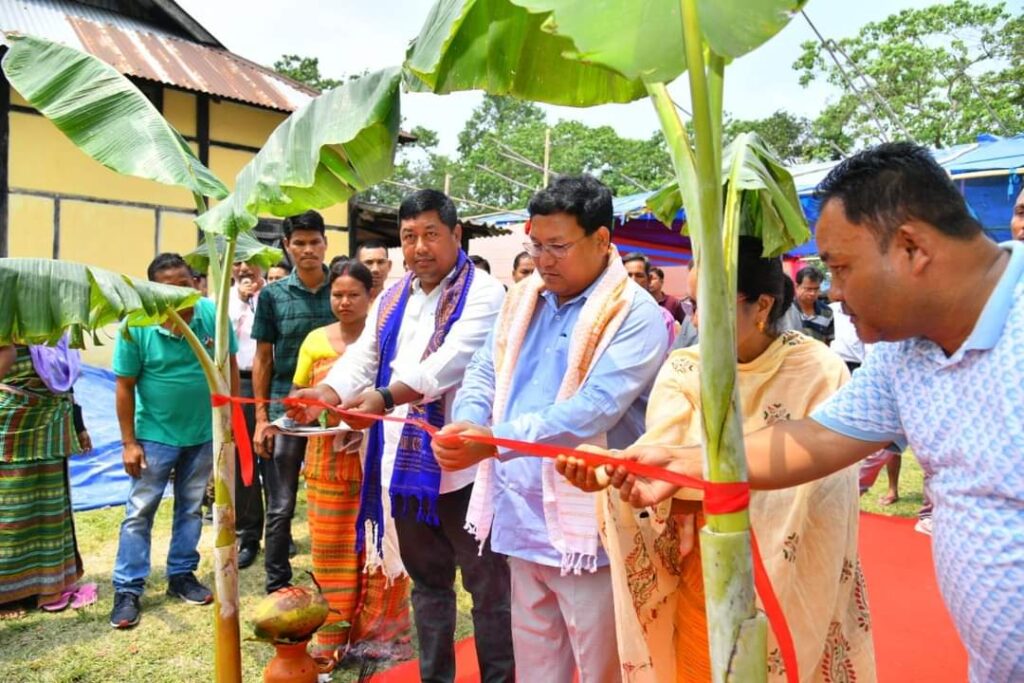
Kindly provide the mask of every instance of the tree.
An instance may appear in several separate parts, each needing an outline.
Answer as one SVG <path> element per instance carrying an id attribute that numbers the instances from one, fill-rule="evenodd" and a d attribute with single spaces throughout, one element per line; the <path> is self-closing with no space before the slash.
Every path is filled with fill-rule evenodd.
<path id="1" fill-rule="evenodd" d="M 273 63 L 273 69 L 277 72 L 294 80 L 307 85 L 321 92 L 340 85 L 342 81 L 321 76 L 319 65 L 319 59 L 315 57 L 304 57 L 293 54 L 286 54 Z"/>
<path id="2" fill-rule="evenodd" d="M 863 26 L 855 37 L 825 42 L 804 42 L 802 55 L 794 64 L 804 86 L 820 77 L 843 90 L 839 98 L 828 106 L 814 125 L 819 150 L 826 146 L 844 149 L 877 141 L 909 138 L 922 144 L 938 147 L 973 141 L 979 132 L 1014 135 L 1024 127 L 1024 22 L 1022 15 L 1012 16 L 1003 3 L 990 5 L 959 0 L 922 9 L 909 9 Z"/>
<path id="3" fill-rule="evenodd" d="M 726 121 L 724 136 L 726 140 L 732 139 L 742 132 L 756 133 L 784 162 L 793 163 L 808 161 L 813 155 L 813 142 L 810 122 L 805 118 L 797 116 L 784 110 L 779 110 L 766 118 L 753 120 L 730 119 Z"/>

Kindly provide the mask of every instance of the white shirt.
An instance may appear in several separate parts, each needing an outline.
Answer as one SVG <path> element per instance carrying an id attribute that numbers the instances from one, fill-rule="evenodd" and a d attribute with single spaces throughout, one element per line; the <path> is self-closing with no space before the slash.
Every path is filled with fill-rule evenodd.
<path id="1" fill-rule="evenodd" d="M 423 355 L 435 330 L 435 313 L 443 289 L 455 274 L 454 268 L 430 293 L 424 292 L 418 280 L 414 278 L 397 339 L 391 382 L 402 382 L 423 396 L 423 403 L 443 398 L 445 422 L 450 422 L 452 405 L 466 368 L 477 349 L 482 346 L 496 321 L 505 293 L 500 282 L 481 269 L 476 269 L 461 316 L 452 326 L 440 348 L 424 360 Z M 345 403 L 375 384 L 379 361 L 377 324 L 382 296 L 378 296 L 370 310 L 365 328 L 359 338 L 332 367 L 323 383 L 331 387 Z M 381 467 L 383 487 L 388 490 L 403 425 L 386 421 L 384 425 L 384 450 Z M 442 494 L 461 489 L 474 481 L 476 470 L 474 466 L 454 472 L 442 472 L 440 490 Z M 395 408 L 394 417 L 406 417 L 409 406 L 403 405 Z"/>
<path id="2" fill-rule="evenodd" d="M 233 286 L 230 290 L 228 312 L 229 318 L 236 335 L 238 343 L 238 352 L 235 357 L 240 371 L 252 371 L 253 362 L 256 351 L 257 343 L 251 336 L 258 293 L 252 295 L 249 302 L 245 302 L 240 298 L 237 286 Z"/>
<path id="3" fill-rule="evenodd" d="M 835 336 L 830 348 L 846 362 L 863 363 L 866 355 L 871 348 L 870 344 L 866 345 L 859 338 L 855 328 L 849 316 L 844 313 L 840 301 L 828 304 L 833 311 L 834 331 Z"/>

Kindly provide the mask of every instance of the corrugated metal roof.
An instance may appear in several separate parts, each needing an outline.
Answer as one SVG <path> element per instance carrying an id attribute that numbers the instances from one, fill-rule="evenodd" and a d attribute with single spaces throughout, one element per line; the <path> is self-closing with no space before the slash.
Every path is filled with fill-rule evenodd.
<path id="1" fill-rule="evenodd" d="M 122 73 L 179 87 L 282 111 L 293 111 L 306 103 L 317 93 L 313 90 L 226 50 L 201 44 L 176 35 L 165 29 L 107 10 L 62 0 L 0 0 L 0 28 L 6 32 L 14 32 L 46 38 L 88 52 L 112 65 Z"/>

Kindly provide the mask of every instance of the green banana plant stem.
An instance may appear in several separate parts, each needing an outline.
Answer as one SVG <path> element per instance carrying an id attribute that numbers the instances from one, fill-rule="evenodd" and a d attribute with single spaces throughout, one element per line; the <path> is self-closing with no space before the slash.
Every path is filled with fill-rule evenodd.
<path id="1" fill-rule="evenodd" d="M 696 0 L 680 0 L 685 52 L 693 112 L 694 150 L 664 87 L 648 87 L 672 156 L 698 264 L 698 307 L 701 317 L 701 409 L 706 475 L 711 482 L 733 482 L 747 479 L 736 379 L 735 284 L 735 238 L 729 248 L 723 243 L 721 163 L 722 98 L 725 61 L 710 50 L 706 59 Z M 708 516 L 700 535 L 706 602 L 712 681 L 723 683 L 729 680 L 765 681 L 767 623 L 757 608 L 754 590 L 748 511 Z"/>

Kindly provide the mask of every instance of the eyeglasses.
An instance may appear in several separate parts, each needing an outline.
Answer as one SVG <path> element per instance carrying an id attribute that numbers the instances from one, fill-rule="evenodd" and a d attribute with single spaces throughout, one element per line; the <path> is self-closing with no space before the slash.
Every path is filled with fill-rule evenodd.
<path id="1" fill-rule="evenodd" d="M 534 259 L 538 258 L 542 253 L 546 253 L 556 260 L 562 260 L 568 253 L 572 246 L 579 242 L 585 238 L 580 238 L 575 241 L 563 244 L 552 244 L 544 245 L 531 241 L 523 242 L 524 249 L 529 256 Z"/>

